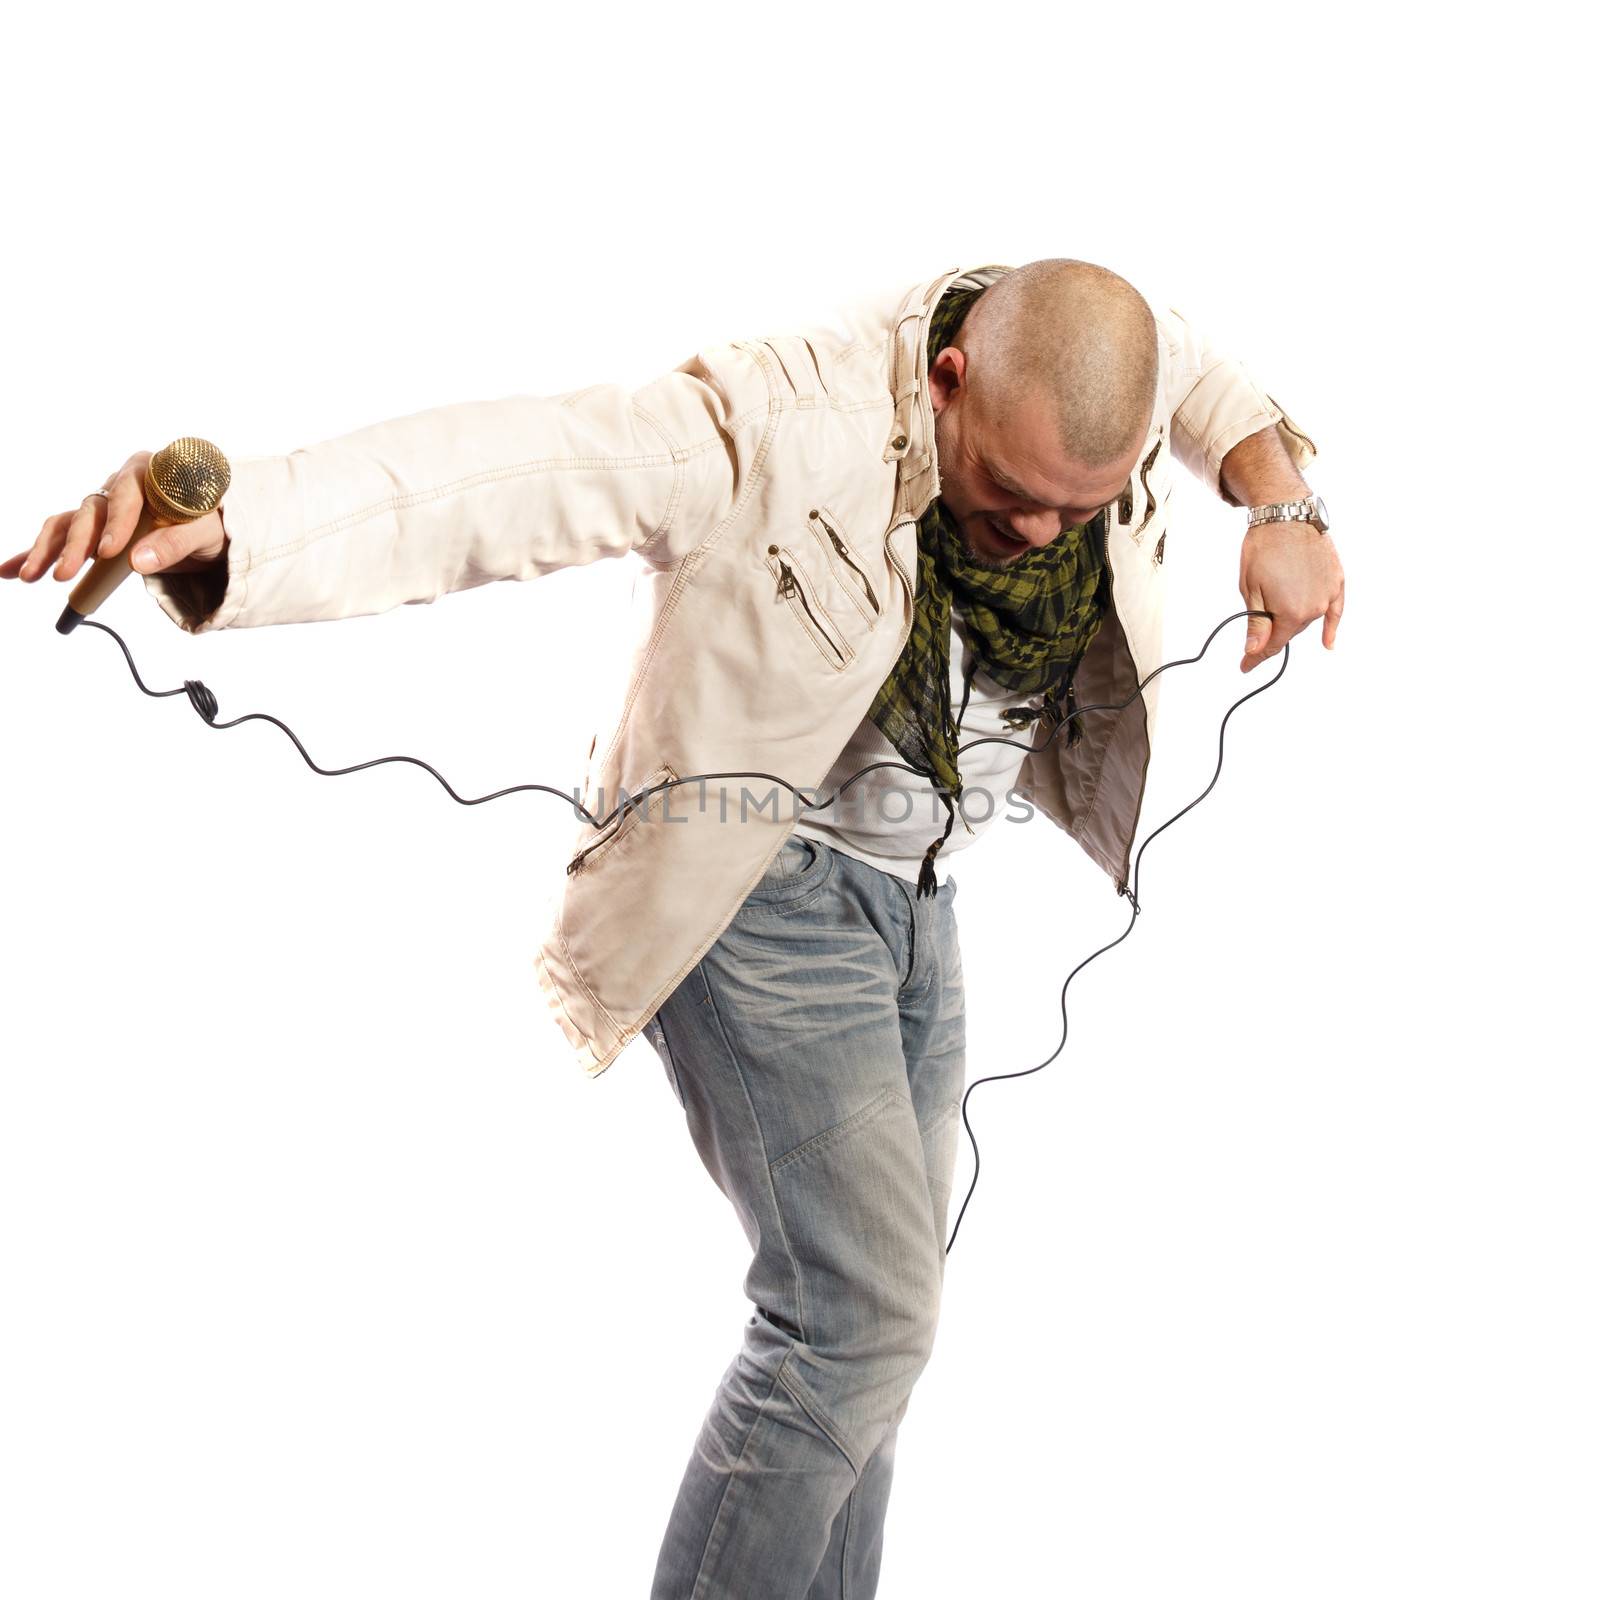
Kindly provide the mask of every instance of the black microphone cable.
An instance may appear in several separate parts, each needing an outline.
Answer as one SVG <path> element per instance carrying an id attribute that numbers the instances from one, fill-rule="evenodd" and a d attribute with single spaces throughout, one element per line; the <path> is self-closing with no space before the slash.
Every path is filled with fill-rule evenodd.
<path id="1" fill-rule="evenodd" d="M 1142 910 L 1138 895 L 1140 868 L 1144 852 L 1153 840 L 1208 796 L 1220 777 L 1226 726 L 1232 715 L 1242 704 L 1276 685 L 1287 668 L 1290 646 L 1283 644 L 1283 659 L 1275 675 L 1231 704 L 1219 724 L 1217 762 L 1210 782 L 1203 791 L 1145 837 L 1135 856 L 1131 881 L 1118 892 L 1127 896 L 1132 906 L 1129 922 L 1121 934 L 1079 962 L 1067 975 L 1060 992 L 1061 1038 L 1054 1050 L 1035 1066 L 1015 1072 L 991 1074 L 973 1081 L 965 1090 L 962 1101 L 962 1116 L 974 1157 L 973 1177 L 944 1251 L 949 1255 L 977 1182 L 981 1164 L 977 1144 L 967 1112 L 967 1101 L 979 1083 L 1029 1076 L 1051 1063 L 1066 1046 L 1068 1031 L 1066 992 L 1074 978 L 1093 960 L 1127 939 Z M 1221 629 L 1241 616 L 1272 616 L 1269 612 L 1248 610 L 1226 618 L 1211 631 L 1197 655 L 1167 662 L 1152 671 L 1133 692 L 1137 695 L 1147 683 L 1172 666 L 1192 664 L 1202 659 Z M 1088 710 L 1108 709 L 1105 705 L 1080 707 L 1072 716 Z M 1132 695 L 1116 708 L 1131 703 Z M 973 740 L 973 744 L 992 741 Z"/>
<path id="2" fill-rule="evenodd" d="M 789 790 L 806 809 L 826 809 L 855 781 L 883 767 L 894 767 L 921 777 L 933 776 L 903 762 L 885 760 L 869 764 L 847 778 L 827 800 L 808 801 L 799 789 L 774 773 L 745 771 L 694 774 L 653 785 L 625 798 L 598 821 L 573 795 L 545 784 L 523 783 L 471 799 L 463 798 L 436 769 L 422 759 L 403 755 L 387 756 L 336 770 L 318 767 L 291 728 L 269 713 L 248 713 L 227 722 L 217 722 L 219 707 L 215 694 L 200 679 L 186 679 L 180 688 L 158 691 L 145 686 L 124 640 L 114 629 L 90 617 L 84 617 L 78 626 L 95 628 L 111 636 L 122 650 L 139 690 L 156 699 L 184 693 L 205 724 L 220 731 L 254 720 L 266 720 L 285 732 L 312 771 L 325 776 L 345 775 L 389 762 L 405 762 L 422 767 L 435 777 L 453 801 L 469 807 L 524 790 L 556 794 L 597 830 L 653 794 L 681 784 L 736 777 L 761 777 Z M 1066 990 L 1087 964 L 1128 938 L 1141 910 L 1138 894 L 1140 863 L 1150 843 L 1209 794 L 1220 776 L 1226 726 L 1235 709 L 1279 682 L 1287 666 L 1290 647 L 1286 642 L 1277 674 L 1230 705 L 1219 727 L 1217 764 L 1210 783 L 1201 793 L 1147 836 L 1134 858 L 1132 881 L 1119 889 L 1133 906 L 1128 925 L 1119 936 L 1088 956 L 1070 971 L 1061 988 L 1062 1038 L 1050 1055 L 1033 1067 L 1010 1073 L 990 1074 L 969 1084 L 962 1098 L 962 1116 L 974 1157 L 973 1177 L 944 1251 L 949 1254 L 974 1192 L 981 1167 L 978 1146 L 967 1111 L 967 1101 L 978 1084 L 1028 1076 L 1050 1064 L 1067 1044 Z M 1165 662 L 1147 675 L 1123 701 L 1079 706 L 1059 719 L 1038 746 L 996 735 L 977 738 L 959 746 L 957 755 L 983 744 L 1000 743 L 1032 753 L 1042 752 L 1071 721 L 1089 712 L 1124 710 L 1142 691 L 1144 686 L 1169 668 L 1201 661 L 1221 629 L 1242 617 L 1273 617 L 1269 611 L 1247 610 L 1231 614 L 1216 625 L 1196 655 Z"/>

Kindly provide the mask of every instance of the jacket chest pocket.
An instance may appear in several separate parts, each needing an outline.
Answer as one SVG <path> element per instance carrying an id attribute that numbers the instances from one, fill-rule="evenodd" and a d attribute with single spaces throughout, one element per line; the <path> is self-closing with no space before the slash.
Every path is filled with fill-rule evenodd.
<path id="1" fill-rule="evenodd" d="M 854 657 L 855 652 L 837 621 L 823 604 L 822 589 L 808 560 L 814 553 L 809 551 L 803 556 L 794 544 L 768 543 L 764 560 L 776 586 L 776 598 L 785 602 L 826 663 L 835 670 L 843 670 Z"/>
<path id="2" fill-rule="evenodd" d="M 792 545 L 769 543 L 766 549 L 766 564 L 775 581 L 777 596 L 788 603 L 793 614 L 816 646 L 827 664 L 837 670 L 844 670 L 855 653 L 838 624 L 823 605 L 819 586 L 811 570 Z"/>
<path id="3" fill-rule="evenodd" d="M 1166 465 L 1163 450 L 1166 435 L 1163 430 L 1140 462 L 1115 506 L 1118 522 L 1128 530 L 1135 546 L 1141 545 L 1157 513 L 1164 505 L 1168 494 Z M 1164 524 L 1152 552 L 1152 563 L 1159 566 L 1164 553 Z"/>
<path id="4" fill-rule="evenodd" d="M 775 599 L 786 603 L 804 633 L 811 639 L 825 663 L 835 670 L 844 670 L 857 654 L 856 646 L 875 628 L 882 613 L 882 598 L 864 562 L 843 536 L 838 520 L 827 507 L 811 508 L 802 525 L 783 541 L 766 543 L 763 559 L 774 586 Z"/>
<path id="5" fill-rule="evenodd" d="M 881 613 L 881 602 L 877 591 L 857 556 L 849 547 L 839 529 L 839 520 L 826 506 L 810 509 L 807 521 L 813 535 L 840 588 L 849 599 L 869 629 L 875 626 Z"/>

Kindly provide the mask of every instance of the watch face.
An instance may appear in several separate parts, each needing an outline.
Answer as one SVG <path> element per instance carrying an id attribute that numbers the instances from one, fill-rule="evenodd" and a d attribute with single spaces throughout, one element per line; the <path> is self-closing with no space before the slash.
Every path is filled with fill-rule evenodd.
<path id="1" fill-rule="evenodd" d="M 1313 519 L 1319 530 L 1326 531 L 1329 525 L 1329 519 L 1327 509 L 1324 502 L 1320 496 L 1314 496 L 1312 508 Z"/>

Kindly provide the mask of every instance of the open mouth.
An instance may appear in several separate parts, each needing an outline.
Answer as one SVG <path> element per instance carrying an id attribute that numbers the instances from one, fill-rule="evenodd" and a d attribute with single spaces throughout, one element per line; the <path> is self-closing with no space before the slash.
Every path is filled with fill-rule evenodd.
<path id="1" fill-rule="evenodd" d="M 1026 551 L 1029 547 L 1026 540 L 1016 538 L 992 522 L 986 524 L 996 543 L 1009 553 Z"/>

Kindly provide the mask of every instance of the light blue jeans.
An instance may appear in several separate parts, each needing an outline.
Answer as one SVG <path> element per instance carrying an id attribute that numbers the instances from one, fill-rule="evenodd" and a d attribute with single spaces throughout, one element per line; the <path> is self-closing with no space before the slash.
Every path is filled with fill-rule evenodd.
<path id="1" fill-rule="evenodd" d="M 869 1600 L 876 1590 L 898 1425 L 933 1346 L 943 1279 L 946 1227 L 965 1076 L 965 1007 L 951 880 L 920 901 L 913 885 L 812 839 L 792 836 L 721 935 L 646 1026 L 706 1168 L 733 1205 L 754 1253 L 743 1287 L 755 1310 L 706 1415 L 664 1535 L 650 1600 Z"/>

